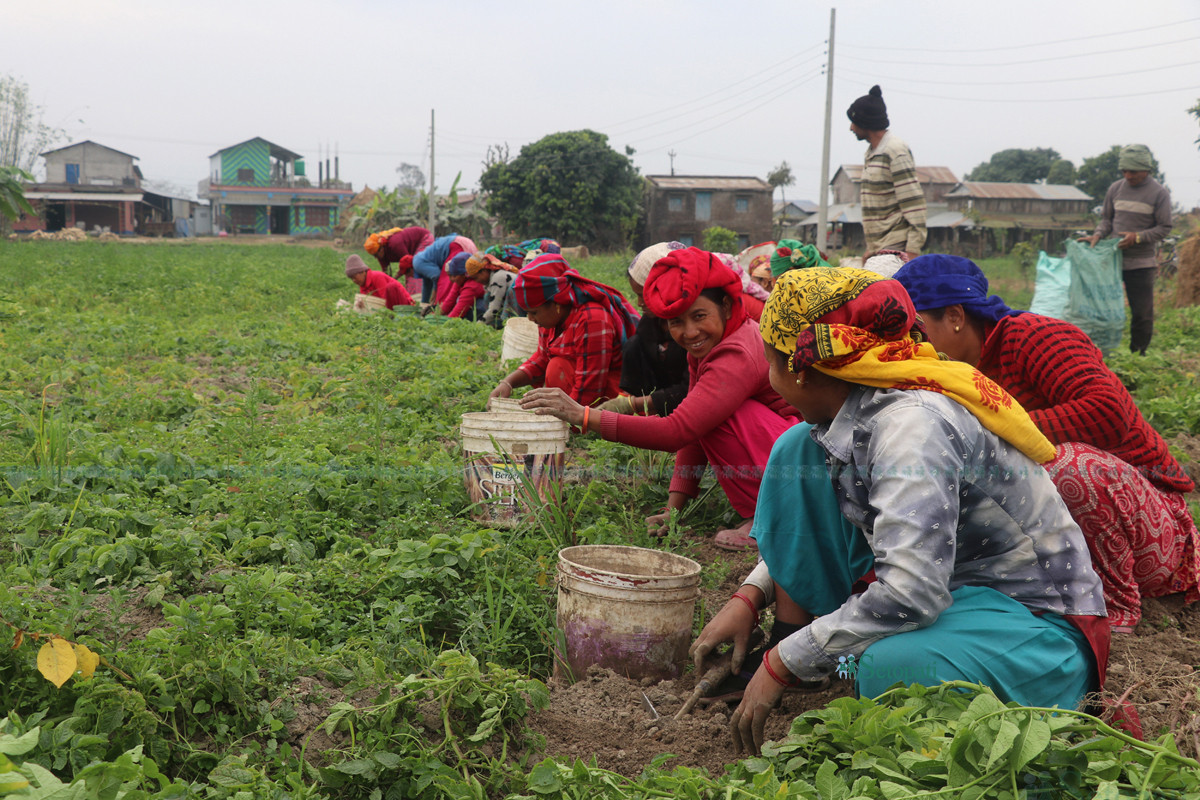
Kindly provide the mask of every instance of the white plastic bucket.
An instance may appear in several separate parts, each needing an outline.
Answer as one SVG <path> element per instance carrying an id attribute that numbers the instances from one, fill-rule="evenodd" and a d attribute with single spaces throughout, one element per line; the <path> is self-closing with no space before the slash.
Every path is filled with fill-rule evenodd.
<path id="1" fill-rule="evenodd" d="M 554 661 L 559 672 L 565 663 L 574 679 L 582 678 L 593 663 L 629 678 L 673 679 L 682 673 L 690 641 L 696 600 L 699 595 L 700 564 L 682 556 L 646 548 L 610 545 L 584 545 L 560 550 L 557 571 L 558 583 L 557 626 L 562 633 L 564 650 Z"/>
<path id="2" fill-rule="evenodd" d="M 488 402 L 488 410 L 494 412 L 517 413 L 528 414 L 533 412 L 527 411 L 521 407 L 519 399 L 513 398 L 497 398 L 490 398 Z"/>
<path id="3" fill-rule="evenodd" d="M 560 489 L 569 429 L 566 423 L 554 417 L 523 412 L 490 411 L 463 414 L 460 428 L 465 467 L 464 476 L 469 498 L 481 508 L 476 514 L 477 519 L 497 525 L 510 526 L 518 522 L 522 514 L 523 483 L 534 489 L 542 500 L 556 500 Z"/>
<path id="4" fill-rule="evenodd" d="M 354 296 L 353 304 L 355 311 L 362 313 L 372 313 L 386 308 L 386 300 L 383 298 L 359 293 Z"/>
<path id="5" fill-rule="evenodd" d="M 526 360 L 536 352 L 538 344 L 538 326 L 525 317 L 513 317 L 506 321 L 502 338 L 501 360 L 506 361 L 514 359 Z"/>

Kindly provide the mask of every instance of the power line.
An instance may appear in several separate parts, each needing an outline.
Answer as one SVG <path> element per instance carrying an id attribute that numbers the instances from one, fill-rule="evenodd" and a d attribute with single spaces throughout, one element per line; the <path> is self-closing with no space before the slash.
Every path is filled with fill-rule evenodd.
<path id="1" fill-rule="evenodd" d="M 1153 43 L 1109 50 L 1067 55 L 1055 56 L 1006 62 L 978 63 L 974 64 L 961 62 L 923 62 L 904 60 L 903 64 L 915 66 L 936 66 L 960 68 L 1015 66 L 1088 57 L 1097 55 L 1110 56 L 1116 53 L 1129 52 L 1151 48 L 1161 47 L 1186 42 L 1196 41 L 1200 36 L 1192 36 L 1169 41 Z M 869 63 L 883 64 L 889 67 L 895 67 L 895 61 L 889 60 L 871 59 L 847 55 L 842 58 Z"/>
<path id="2" fill-rule="evenodd" d="M 673 146 L 681 142 L 687 141 L 703 134 L 744 118 L 749 113 L 773 102 L 791 91 L 804 85 L 821 76 L 821 72 L 816 72 L 804 79 L 784 87 L 781 91 L 768 97 L 765 101 L 747 109 L 739 115 L 694 133 L 681 139 L 674 139 L 667 145 L 649 148 L 646 152 L 654 152 L 668 146 Z"/>
<path id="3" fill-rule="evenodd" d="M 820 42 L 803 50 L 723 87 L 717 89 L 707 94 L 670 107 L 660 109 L 610 125 L 605 126 L 605 130 L 619 129 L 628 124 L 650 117 L 668 113 L 706 100 L 716 95 L 721 94 L 742 84 L 754 79 L 783 65 L 796 60 L 821 47 Z"/>
<path id="4" fill-rule="evenodd" d="M 948 81 L 930 80 L 889 75 L 889 80 L 894 80 L 914 83 L 951 85 L 996 86 L 1055 83 L 1081 81 L 1091 81 L 1108 78 L 1158 71 L 1180 67 L 1199 65 L 1200 61 L 1191 61 L 1174 64 L 1135 70 L 1127 70 L 1119 72 L 1068 78 L 1057 78 L 1026 80 L 988 81 Z M 861 71 L 842 68 L 840 72 L 867 77 L 871 77 L 875 74 Z"/>
<path id="5" fill-rule="evenodd" d="M 1120 30 L 1114 32 L 1046 41 L 1026 44 L 1002 46 L 986 48 L 978 47 L 959 49 L 938 48 L 939 52 L 946 53 L 971 53 L 992 52 L 1030 48 L 1119 36 L 1126 36 L 1131 34 L 1171 27 L 1175 27 L 1200 20 L 1200 16 L 1175 22 L 1141 28 Z M 848 45 L 852 49 L 896 51 L 912 52 L 913 46 L 899 47 Z"/>
<path id="6" fill-rule="evenodd" d="M 1023 98 L 1009 99 L 990 97 L 953 97 L 894 89 L 888 89 L 892 93 L 958 102 L 1011 103 L 1056 103 L 1118 99 L 1196 90 L 1200 89 L 1200 85 L 1194 85 L 1162 90 L 1146 90 L 1130 93 L 1095 96 L 1040 99 Z"/>

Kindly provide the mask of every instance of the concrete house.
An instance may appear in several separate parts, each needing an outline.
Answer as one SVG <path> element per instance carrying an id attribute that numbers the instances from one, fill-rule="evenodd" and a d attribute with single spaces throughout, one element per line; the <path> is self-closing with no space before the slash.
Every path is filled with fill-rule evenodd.
<path id="1" fill-rule="evenodd" d="M 997 250 L 1002 252 L 1018 241 L 1033 241 L 1043 249 L 1050 250 L 1063 238 L 1076 230 L 1092 230 L 1093 221 L 1090 215 L 1092 199 L 1077 187 L 1069 185 L 1033 184 L 994 182 L 962 182 L 945 196 L 950 210 L 970 217 L 976 226 L 990 231 Z"/>
<path id="2" fill-rule="evenodd" d="M 302 155 L 258 137 L 219 150 L 210 156 L 209 176 L 198 183 L 199 198 L 210 200 L 214 227 L 232 234 L 278 234 L 296 236 L 330 236 L 339 220 L 341 209 L 354 195 L 352 187 L 320 169 L 317 183 L 309 180 Z"/>
<path id="3" fill-rule="evenodd" d="M 37 213 L 32 216 L 24 215 L 14 223 L 13 230 L 18 232 L 55 231 L 71 227 L 80 227 L 90 231 L 105 230 L 124 235 L 136 233 L 137 205 L 143 201 L 142 174 L 136 163 L 137 157 L 89 140 L 42 153 L 46 167 L 46 180 L 42 183 L 25 185 L 25 195 Z"/>
<path id="4" fill-rule="evenodd" d="M 686 245 L 702 246 L 704 229 L 717 226 L 737 232 L 739 249 L 772 239 L 773 187 L 758 177 L 692 176 L 646 175 L 645 211 L 646 217 L 641 246 L 666 241 L 679 241 Z"/>
<path id="5" fill-rule="evenodd" d="M 949 168 L 942 166 L 916 166 L 917 177 L 928 205 L 942 205 L 946 203 L 945 196 L 960 182 Z M 842 164 L 830 181 L 834 204 L 859 204 L 864 164 Z"/>

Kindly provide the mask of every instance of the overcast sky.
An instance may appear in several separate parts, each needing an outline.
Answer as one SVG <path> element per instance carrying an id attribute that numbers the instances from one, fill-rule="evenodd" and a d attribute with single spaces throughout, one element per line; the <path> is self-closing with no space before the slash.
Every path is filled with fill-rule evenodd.
<path id="1" fill-rule="evenodd" d="M 630 145 L 642 174 L 670 173 L 672 150 L 676 174 L 760 176 L 785 159 L 797 178 L 789 199 L 818 199 L 826 84 L 823 72 L 831 6 L 797 0 L 714 2 L 708 0 L 492 1 L 274 0 L 58 0 L 40 3 L 0 0 L 0 71 L 26 81 L 47 122 L 66 130 L 69 142 L 90 139 L 137 156 L 144 176 L 195 191 L 213 151 L 258 136 L 304 155 L 312 177 L 326 147 L 340 154 L 340 177 L 355 187 L 397 184 L 396 166 L 407 161 L 429 171 L 430 110 L 436 110 L 436 178 L 442 192 L 461 171 L 463 187 L 475 187 L 488 144 L 507 144 L 513 152 L 551 132 L 589 128 L 605 133 L 618 151 Z M 876 82 L 882 85 L 893 131 L 909 143 L 919 164 L 949 166 L 959 178 L 996 151 L 1012 147 L 1051 147 L 1077 164 L 1117 143 L 1145 142 L 1158 157 L 1177 204 L 1200 206 L 1200 125 L 1186 111 L 1200 99 L 1200 3 L 1196 0 L 1013 0 L 1001 3 L 843 0 L 837 4 L 830 176 L 838 164 L 861 162 L 864 147 L 849 133 L 845 109 Z"/>

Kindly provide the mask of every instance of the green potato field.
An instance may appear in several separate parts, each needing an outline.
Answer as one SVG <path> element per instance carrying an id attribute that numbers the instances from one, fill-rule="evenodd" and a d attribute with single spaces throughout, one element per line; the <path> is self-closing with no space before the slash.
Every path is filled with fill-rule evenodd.
<path id="1" fill-rule="evenodd" d="M 1006 710 L 990 695 L 927 690 L 900 691 L 885 705 L 845 698 L 797 717 L 790 741 L 716 775 L 682 761 L 656 761 L 630 776 L 547 749 L 529 719 L 551 701 L 556 552 L 567 544 L 621 543 L 668 549 L 701 560 L 706 599 L 752 561 L 714 558 L 702 541 L 734 516 L 720 492 L 709 492 L 664 540 L 647 537 L 643 517 L 663 506 L 672 457 L 592 439 L 572 438 L 562 505 L 544 507 L 515 530 L 475 522 L 465 488 L 457 428 L 462 412 L 483 410 L 488 393 L 503 375 L 500 332 L 479 324 L 410 314 L 334 312 L 355 288 L 342 272 L 345 253 L 326 246 L 218 242 L 108 243 L 0 242 L 0 665 L 0 796 L 73 798 L 914 797 L 950 785 L 958 796 L 1036 796 L 1039 787 L 1057 786 L 1068 767 L 1081 798 L 1154 790 L 1159 798 L 1200 791 L 1200 768 L 1168 739 L 1140 746 L 1089 717 Z M 1112 364 L 1186 464 L 1200 429 L 1200 312 L 1163 308 L 1151 356 L 1115 355 Z M 1014 306 L 1027 306 L 1032 288 L 1016 267 L 998 260 L 983 265 Z M 627 254 L 581 261 L 583 273 L 623 289 Z"/>

